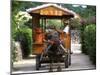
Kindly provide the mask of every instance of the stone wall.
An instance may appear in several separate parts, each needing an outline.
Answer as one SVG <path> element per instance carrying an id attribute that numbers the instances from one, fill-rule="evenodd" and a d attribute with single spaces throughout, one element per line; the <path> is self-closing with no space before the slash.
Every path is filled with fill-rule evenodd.
<path id="1" fill-rule="evenodd" d="M 22 59 L 22 52 L 20 42 L 15 42 L 15 46 L 16 56 L 16 61 L 21 61 Z"/>

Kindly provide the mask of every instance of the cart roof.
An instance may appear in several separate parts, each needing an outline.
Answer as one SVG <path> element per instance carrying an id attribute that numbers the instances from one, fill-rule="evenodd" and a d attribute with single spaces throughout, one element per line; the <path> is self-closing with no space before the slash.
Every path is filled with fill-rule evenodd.
<path id="1" fill-rule="evenodd" d="M 68 16 L 73 17 L 77 14 L 71 10 L 70 10 L 66 8 L 64 8 L 56 4 L 44 4 L 36 7 L 30 8 L 26 10 L 28 13 L 37 14 L 45 16 Z"/>

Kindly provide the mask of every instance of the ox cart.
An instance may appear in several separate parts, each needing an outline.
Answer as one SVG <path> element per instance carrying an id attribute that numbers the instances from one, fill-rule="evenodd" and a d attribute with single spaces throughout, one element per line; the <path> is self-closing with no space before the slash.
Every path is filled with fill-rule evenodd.
<path id="1" fill-rule="evenodd" d="M 74 17 L 75 13 L 72 12 L 72 11 L 69 10 L 55 4 L 46 4 L 36 7 L 35 8 L 27 9 L 27 12 L 32 16 L 32 32 L 34 33 L 32 34 L 33 38 L 32 38 L 33 39 L 33 45 L 32 46 L 33 46 L 33 54 L 35 54 L 36 55 L 36 70 L 39 70 L 40 67 L 40 68 L 42 63 L 50 63 L 51 62 L 49 56 L 48 56 L 48 53 L 47 53 L 50 47 L 54 45 L 49 42 L 46 42 L 45 39 L 46 38 L 46 27 L 47 27 L 46 25 L 47 25 L 47 21 L 48 19 L 58 19 L 62 21 L 63 25 L 66 24 L 65 21 L 68 21 L 69 19 Z M 64 45 L 63 44 L 59 42 L 59 44 L 57 45 L 57 50 L 59 48 L 60 50 L 62 50 L 62 51 L 66 51 L 62 53 L 61 57 L 59 54 L 57 59 L 59 60 L 59 62 L 64 62 L 65 63 L 65 68 L 68 68 L 69 65 L 71 65 L 71 50 L 70 50 L 71 49 L 71 37 L 70 37 L 70 32 L 68 34 L 65 34 L 64 32 L 60 31 L 60 35 L 59 38 L 61 39 L 59 41 L 64 41 Z M 58 62 L 56 59 L 55 60 L 53 60 L 53 62 Z M 53 57 L 52 55 L 50 55 L 52 59 Z M 59 57 L 60 56 L 60 59 L 58 59 Z M 48 43 L 50 44 L 48 45 Z M 65 45 L 65 47 L 64 46 Z M 57 53 L 57 52 L 56 52 Z"/>

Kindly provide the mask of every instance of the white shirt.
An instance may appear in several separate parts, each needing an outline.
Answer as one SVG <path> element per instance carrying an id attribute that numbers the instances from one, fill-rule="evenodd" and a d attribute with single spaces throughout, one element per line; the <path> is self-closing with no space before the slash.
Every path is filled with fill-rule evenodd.
<path id="1" fill-rule="evenodd" d="M 67 33 L 69 33 L 69 26 L 67 25 L 64 29 L 63 31 Z"/>

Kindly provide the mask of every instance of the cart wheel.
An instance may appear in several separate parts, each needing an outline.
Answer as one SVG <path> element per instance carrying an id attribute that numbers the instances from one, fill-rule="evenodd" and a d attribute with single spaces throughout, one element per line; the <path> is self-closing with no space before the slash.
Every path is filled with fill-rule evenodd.
<path id="1" fill-rule="evenodd" d="M 36 58 L 36 70 L 39 70 L 39 67 L 41 67 L 40 59 L 40 55 L 37 55 Z"/>
<path id="2" fill-rule="evenodd" d="M 71 54 L 69 52 L 69 57 L 68 60 L 69 58 L 68 62 L 69 60 L 69 65 L 71 65 Z"/>
<path id="3" fill-rule="evenodd" d="M 68 68 L 69 66 L 68 55 L 68 53 L 65 57 L 65 68 Z"/>
<path id="4" fill-rule="evenodd" d="M 68 57 L 69 55 L 68 62 L 69 60 L 69 65 L 71 65 L 71 50 L 69 50 Z"/>

